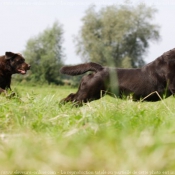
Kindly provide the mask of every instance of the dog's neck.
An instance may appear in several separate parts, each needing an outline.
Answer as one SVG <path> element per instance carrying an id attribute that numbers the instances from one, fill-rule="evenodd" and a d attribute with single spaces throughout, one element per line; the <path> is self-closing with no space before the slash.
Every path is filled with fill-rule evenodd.
<path id="1" fill-rule="evenodd" d="M 0 61 L 0 73 L 6 75 L 11 76 L 12 75 L 11 71 L 12 73 L 12 69 L 10 65 L 10 61 L 5 59 L 5 56 L 0 56 L 0 60 L 3 59 L 3 61 Z"/>

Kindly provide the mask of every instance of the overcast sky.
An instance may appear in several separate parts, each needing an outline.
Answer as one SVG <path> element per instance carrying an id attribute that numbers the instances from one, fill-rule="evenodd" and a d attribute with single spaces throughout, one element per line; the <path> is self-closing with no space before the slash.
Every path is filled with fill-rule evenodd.
<path id="1" fill-rule="evenodd" d="M 119 0 L 87 0 L 89 1 L 81 0 L 0 0 L 0 55 L 4 55 L 5 51 L 10 51 L 18 53 L 24 51 L 27 40 L 34 36 L 36 36 L 48 27 L 51 27 L 56 20 L 60 22 L 63 26 L 64 32 L 64 52 L 66 56 L 65 64 L 74 64 L 81 63 L 81 59 L 79 55 L 76 55 L 75 46 L 73 40 L 73 36 L 76 36 L 82 24 L 81 19 L 84 15 L 86 10 L 90 5 L 94 4 L 99 9 L 108 5 L 120 4 L 125 1 Z M 146 62 L 150 62 L 159 56 L 164 52 L 173 48 L 175 48 L 175 0 L 132 0 L 129 2 L 133 5 L 136 5 L 141 2 L 154 7 L 159 11 L 156 14 L 154 22 L 159 25 L 160 25 L 161 29 L 160 30 L 161 40 L 158 42 L 151 43 L 148 55 L 144 57 Z"/>

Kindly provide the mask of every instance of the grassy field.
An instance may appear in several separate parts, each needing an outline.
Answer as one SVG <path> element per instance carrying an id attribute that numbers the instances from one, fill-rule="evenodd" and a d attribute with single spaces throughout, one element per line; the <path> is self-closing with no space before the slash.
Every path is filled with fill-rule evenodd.
<path id="1" fill-rule="evenodd" d="M 106 96 L 99 100 L 87 104 L 80 108 L 76 108 L 69 104 L 62 106 L 58 102 L 76 89 L 69 89 L 71 88 L 46 86 L 40 87 L 17 86 L 13 85 L 13 90 L 17 92 L 19 96 L 9 99 L 0 95 L 0 174 L 96 174 L 171 174 L 175 173 L 175 99 L 172 97 L 159 102 L 150 103 L 146 102 L 133 102 L 129 100 L 122 100 Z"/>

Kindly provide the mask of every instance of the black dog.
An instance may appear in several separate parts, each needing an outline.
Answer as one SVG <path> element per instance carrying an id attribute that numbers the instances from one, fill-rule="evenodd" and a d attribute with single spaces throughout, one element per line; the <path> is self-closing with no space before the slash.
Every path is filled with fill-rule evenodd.
<path id="1" fill-rule="evenodd" d="M 6 92 L 5 89 L 11 89 L 10 87 L 12 74 L 16 74 L 17 73 L 22 74 L 26 74 L 27 70 L 31 69 L 30 68 L 30 64 L 29 66 L 26 62 L 25 64 L 25 59 L 23 58 L 21 54 L 14 53 L 10 52 L 6 52 L 4 56 L 0 56 L 0 93 L 5 92 Z"/>
<path id="2" fill-rule="evenodd" d="M 139 69 L 128 69 L 114 68 L 104 67 L 98 64 L 90 62 L 90 63 L 81 64 L 76 66 L 66 66 L 61 68 L 60 72 L 64 74 L 73 75 L 79 75 L 84 73 L 88 71 L 92 71 L 94 72 L 84 76 L 81 81 L 78 91 L 74 94 L 70 94 L 68 97 L 64 98 L 61 102 L 74 102 L 80 104 L 92 101 L 98 99 L 102 96 L 106 94 L 110 94 L 112 93 L 121 98 L 132 94 L 133 100 L 139 100 L 147 96 L 148 96 L 145 100 L 150 101 L 156 101 L 160 100 L 159 95 L 163 98 L 166 98 L 175 93 L 175 48 L 167 52 L 166 52 L 155 60 Z M 155 93 L 149 96 L 148 95 L 156 91 L 159 94 Z"/>

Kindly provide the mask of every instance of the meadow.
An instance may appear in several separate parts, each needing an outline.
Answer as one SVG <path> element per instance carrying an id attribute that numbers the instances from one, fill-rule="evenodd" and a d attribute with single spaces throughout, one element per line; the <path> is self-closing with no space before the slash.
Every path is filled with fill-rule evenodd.
<path id="1" fill-rule="evenodd" d="M 28 86 L 12 85 L 12 89 L 16 92 L 17 96 L 10 98 L 0 95 L 0 174 L 96 174 L 175 174 L 175 101 L 174 97 L 170 97 L 162 101 L 156 102 L 134 102 L 130 100 L 123 100 L 107 96 L 78 108 L 74 107 L 70 104 L 60 105 L 59 101 L 70 93 L 77 91 L 69 87 L 57 86 Z"/>

